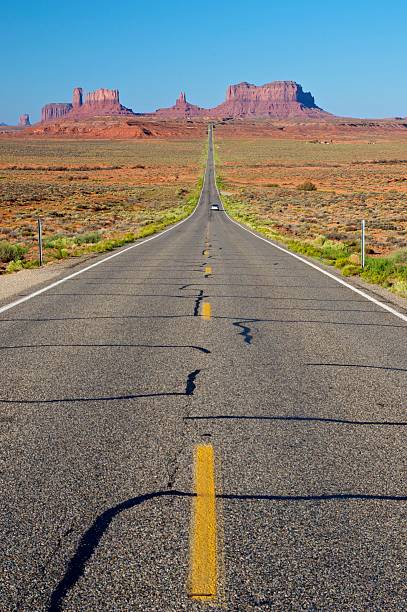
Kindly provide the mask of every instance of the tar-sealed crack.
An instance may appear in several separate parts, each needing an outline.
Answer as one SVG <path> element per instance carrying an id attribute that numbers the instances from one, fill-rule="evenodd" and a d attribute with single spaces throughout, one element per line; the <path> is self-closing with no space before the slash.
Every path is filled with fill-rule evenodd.
<path id="1" fill-rule="evenodd" d="M 245 343 L 249 344 L 249 346 L 252 342 L 253 336 L 251 335 L 251 331 L 252 331 L 250 327 L 246 325 L 244 325 L 242 321 L 237 322 L 233 323 L 234 326 L 239 327 L 242 331 L 238 333 L 243 337 Z"/>
<path id="2" fill-rule="evenodd" d="M 197 369 L 189 374 L 187 380 L 186 386 L 185 393 L 188 397 L 193 395 L 196 388 L 196 386 L 195 381 L 201 370 Z"/>
<path id="3" fill-rule="evenodd" d="M 199 316 L 199 310 L 201 302 L 202 301 L 204 297 L 203 290 L 200 290 L 198 295 L 196 298 L 194 309 L 194 316 Z"/>
<path id="4" fill-rule="evenodd" d="M 167 471 L 168 475 L 167 486 L 168 489 L 172 489 L 175 483 L 179 467 L 179 460 L 183 452 L 184 448 L 183 442 L 175 454 L 170 460 L 167 465 Z M 198 369 L 188 374 L 185 390 L 185 395 L 189 397 L 193 396 L 196 389 L 196 379 L 201 371 L 202 370 Z M 191 406 L 188 405 L 186 412 L 183 418 L 183 428 L 186 421 L 184 418 L 190 416 L 190 410 Z M 184 430 L 182 433 L 182 439 L 186 435 Z"/>

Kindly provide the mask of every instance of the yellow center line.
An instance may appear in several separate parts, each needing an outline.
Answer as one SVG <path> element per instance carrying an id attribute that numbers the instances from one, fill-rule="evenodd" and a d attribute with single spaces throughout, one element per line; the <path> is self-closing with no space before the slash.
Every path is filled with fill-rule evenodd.
<path id="1" fill-rule="evenodd" d="M 190 575 L 190 596 L 197 600 L 213 600 L 217 594 L 217 539 L 216 516 L 215 475 L 214 450 L 212 445 L 197 445 L 195 452 L 194 478 L 195 494 L 193 505 Z"/>
<path id="2" fill-rule="evenodd" d="M 203 252 L 203 255 L 207 256 L 208 255 L 208 251 L 206 248 Z"/>
<path id="3" fill-rule="evenodd" d="M 202 307 L 202 316 L 203 320 L 210 320 L 211 318 L 211 304 L 207 302 L 203 302 Z"/>
<path id="4" fill-rule="evenodd" d="M 209 275 L 212 274 L 212 267 L 210 266 L 206 266 L 205 269 L 205 275 Z"/>

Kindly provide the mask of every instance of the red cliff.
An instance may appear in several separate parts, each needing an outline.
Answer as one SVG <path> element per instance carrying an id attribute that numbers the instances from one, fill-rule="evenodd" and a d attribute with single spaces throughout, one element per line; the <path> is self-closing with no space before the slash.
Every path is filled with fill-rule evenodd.
<path id="1" fill-rule="evenodd" d="M 77 109 L 81 107 L 83 103 L 83 92 L 82 88 L 79 87 L 75 87 L 73 91 L 73 96 L 72 101 L 73 109 Z"/>
<path id="2" fill-rule="evenodd" d="M 72 104 L 68 103 L 50 103 L 45 105 L 42 109 L 41 114 L 41 122 L 57 120 L 62 117 L 66 116 L 71 112 L 72 108 Z"/>
<path id="3" fill-rule="evenodd" d="M 303 116 L 316 117 L 326 113 L 315 104 L 314 97 L 308 92 L 304 92 L 301 86 L 293 81 L 276 81 L 260 86 L 254 85 L 244 82 L 228 87 L 225 102 L 211 110 L 211 115 L 216 116 L 247 117 L 270 117 L 283 118 Z"/>
<path id="4" fill-rule="evenodd" d="M 134 115 L 133 111 L 120 104 L 119 95 L 119 91 L 102 88 L 87 94 L 83 103 L 83 89 L 78 87 L 73 90 L 72 103 L 53 103 L 45 105 L 42 110 L 41 122 L 54 121 L 62 117 L 75 119 L 85 116 L 110 115 Z"/>

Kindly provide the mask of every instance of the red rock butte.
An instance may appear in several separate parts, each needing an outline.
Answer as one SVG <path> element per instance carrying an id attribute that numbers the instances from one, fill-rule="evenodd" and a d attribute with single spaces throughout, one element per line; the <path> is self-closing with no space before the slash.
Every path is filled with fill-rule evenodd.
<path id="1" fill-rule="evenodd" d="M 102 88 L 87 94 L 83 103 L 83 89 L 78 87 L 73 90 L 72 103 L 51 103 L 47 104 L 42 108 L 41 117 L 42 122 L 54 121 L 63 118 L 78 118 L 90 116 L 105 115 L 134 115 L 133 111 L 120 104 L 119 95 L 119 91 Z"/>
<path id="2" fill-rule="evenodd" d="M 30 119 L 28 114 L 24 114 L 19 117 L 19 124 L 17 124 L 21 127 L 26 127 L 31 126 Z"/>
<path id="3" fill-rule="evenodd" d="M 214 116 L 249 117 L 272 117 L 283 118 L 303 116 L 314 117 L 328 114 L 316 105 L 314 98 L 310 92 L 304 92 L 301 86 L 293 81 L 275 81 L 261 86 L 254 85 L 244 82 L 228 87 L 225 101 L 210 112 Z"/>

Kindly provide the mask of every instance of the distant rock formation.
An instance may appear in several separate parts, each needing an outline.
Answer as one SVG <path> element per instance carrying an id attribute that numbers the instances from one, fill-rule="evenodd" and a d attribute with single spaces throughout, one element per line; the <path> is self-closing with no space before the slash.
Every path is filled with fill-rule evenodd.
<path id="1" fill-rule="evenodd" d="M 42 108 L 41 119 L 42 122 L 53 121 L 63 117 L 75 119 L 84 116 L 111 115 L 134 115 L 133 111 L 120 104 L 119 95 L 119 90 L 99 89 L 87 94 L 83 103 L 83 89 L 77 86 L 73 91 L 72 103 L 55 103 L 47 104 Z"/>
<path id="2" fill-rule="evenodd" d="M 41 115 L 41 122 L 51 121 L 67 116 L 71 112 L 72 108 L 72 104 L 68 103 L 48 103 L 42 108 Z"/>
<path id="3" fill-rule="evenodd" d="M 163 118 L 175 119 L 180 118 L 190 119 L 195 117 L 210 118 L 219 118 L 270 117 L 283 119 L 301 117 L 317 118 L 330 115 L 316 105 L 314 98 L 310 92 L 304 92 L 301 85 L 293 81 L 275 81 L 261 86 L 257 86 L 246 82 L 228 86 L 225 102 L 211 109 L 205 109 L 187 101 L 185 92 L 181 92 L 174 105 L 168 108 L 159 108 L 153 114 Z M 120 102 L 118 90 L 101 88 L 90 92 L 84 98 L 82 88 L 76 87 L 73 91 L 72 103 L 54 103 L 45 105 L 42 110 L 41 122 L 55 121 L 61 118 L 78 119 L 82 117 L 88 117 L 104 115 L 136 115 L 132 110 L 123 106 Z"/>
<path id="4" fill-rule="evenodd" d="M 24 114 L 19 117 L 19 126 L 22 127 L 26 127 L 31 125 L 30 121 L 29 116 L 28 114 Z"/>
<path id="5" fill-rule="evenodd" d="M 96 107 L 115 106 L 119 104 L 119 92 L 117 89 L 113 90 L 102 88 L 87 94 L 85 102 L 85 105 Z"/>
<path id="6" fill-rule="evenodd" d="M 167 108 L 157 109 L 156 114 L 166 117 L 173 118 L 184 118 L 198 116 L 204 116 L 209 114 L 207 110 L 196 105 L 191 104 L 187 101 L 185 92 L 181 92 L 175 103 L 172 107 Z"/>
<path id="7" fill-rule="evenodd" d="M 244 82 L 228 87 L 225 101 L 213 109 L 206 109 L 189 103 L 186 99 L 185 93 L 181 92 L 173 107 L 158 109 L 155 114 L 168 118 L 199 117 L 273 117 L 278 118 L 301 117 L 316 117 L 327 114 L 315 104 L 314 97 L 308 92 L 304 92 L 301 86 L 293 81 L 277 81 L 258 86 Z"/>
<path id="8" fill-rule="evenodd" d="M 211 115 L 216 116 L 247 117 L 270 117 L 283 118 L 303 116 L 315 117 L 326 113 L 317 106 L 313 97 L 310 92 L 304 92 L 301 86 L 293 81 L 275 81 L 264 85 L 258 86 L 244 82 L 228 87 L 225 102 L 211 110 Z"/>
<path id="9" fill-rule="evenodd" d="M 73 96 L 72 103 L 73 109 L 77 109 L 81 107 L 83 103 L 83 89 L 79 87 L 75 87 L 73 91 Z"/>
<path id="10" fill-rule="evenodd" d="M 84 103 L 80 109 L 80 114 L 110 114 L 114 115 L 119 114 L 128 114 L 132 115 L 134 114 L 132 110 L 127 108 L 120 104 L 119 95 L 119 91 L 116 89 L 113 90 L 102 88 L 87 94 Z"/>

